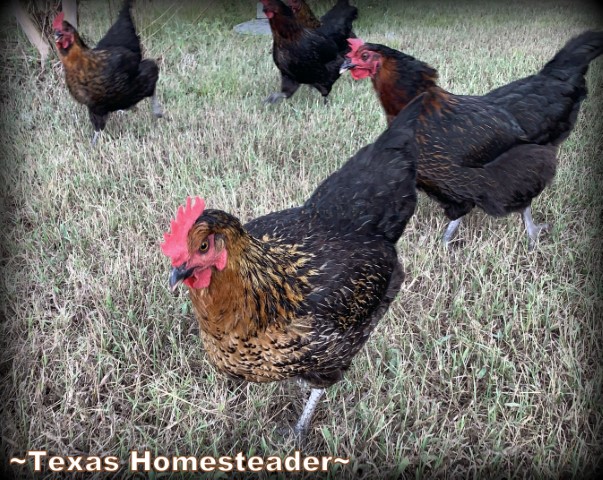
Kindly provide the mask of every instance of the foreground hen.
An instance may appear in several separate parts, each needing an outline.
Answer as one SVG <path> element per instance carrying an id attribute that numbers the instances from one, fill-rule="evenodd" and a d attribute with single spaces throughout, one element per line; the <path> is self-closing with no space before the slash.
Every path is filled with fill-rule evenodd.
<path id="1" fill-rule="evenodd" d="M 590 62 L 603 52 L 603 32 L 586 32 L 567 43 L 540 72 L 496 89 L 484 96 L 455 95 L 437 86 L 437 70 L 411 56 L 379 44 L 364 43 L 358 39 L 350 39 L 351 51 L 341 70 L 350 70 L 354 79 L 371 78 L 389 123 L 415 95 L 426 92 L 425 100 L 426 114 L 421 118 L 417 131 L 419 154 L 417 178 L 418 186 L 442 205 L 450 222 L 443 239 L 448 244 L 459 224 L 461 217 L 477 206 L 490 215 L 500 216 L 517 211 L 522 212 L 532 249 L 540 231 L 548 225 L 534 225 L 531 213 L 531 203 L 554 178 L 557 162 L 557 147 L 569 134 L 574 126 L 581 103 L 587 93 L 585 77 Z"/>
<path id="2" fill-rule="evenodd" d="M 273 38 L 273 60 L 281 74 L 281 91 L 273 93 L 265 99 L 265 103 L 275 103 L 285 98 L 291 97 L 299 88 L 301 84 L 310 85 L 318 90 L 326 102 L 334 84 L 340 76 L 340 68 L 344 60 L 344 55 L 348 48 L 343 39 L 343 33 L 349 32 L 345 25 L 349 24 L 351 33 L 351 25 L 357 14 L 355 7 L 349 7 L 345 14 L 336 22 L 328 22 L 316 28 L 306 26 L 297 19 L 292 9 L 280 0 L 262 0 L 263 9 L 269 20 Z"/>
<path id="3" fill-rule="evenodd" d="M 94 146 L 100 133 L 105 127 L 109 113 L 130 108 L 146 97 L 151 97 L 153 115 L 162 117 L 161 108 L 155 96 L 155 89 L 159 71 L 157 64 L 151 59 L 142 60 L 141 45 L 132 20 L 130 10 L 132 1 L 126 0 L 115 22 L 93 50 L 86 46 L 73 26 L 66 21 L 62 12 L 58 14 L 53 23 L 56 46 L 65 71 L 66 82 L 71 95 L 79 102 L 88 107 L 90 119 L 95 131 L 92 141 Z"/>
<path id="4" fill-rule="evenodd" d="M 172 267 L 169 282 L 173 289 L 180 281 L 187 285 L 208 357 L 218 369 L 232 377 L 254 382 L 268 382 L 296 378 L 309 383 L 313 390 L 295 429 L 297 433 L 305 432 L 323 389 L 340 380 L 399 290 L 403 275 L 395 247 L 414 211 L 416 202 L 415 178 L 416 148 L 414 124 L 421 107 L 418 101 L 406 108 L 376 142 L 364 147 L 319 186 L 303 206 L 268 214 L 242 225 L 238 219 L 224 211 L 205 209 L 203 199 L 187 200 L 186 206 L 180 208 L 162 247 L 162 252 L 171 258 Z"/>

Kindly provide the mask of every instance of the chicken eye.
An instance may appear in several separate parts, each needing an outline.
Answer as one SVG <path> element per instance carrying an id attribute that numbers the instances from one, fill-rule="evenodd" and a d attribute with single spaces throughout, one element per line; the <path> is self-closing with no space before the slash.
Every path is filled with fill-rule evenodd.
<path id="1" fill-rule="evenodd" d="M 208 250 L 209 246 L 209 242 L 205 241 L 204 241 L 199 248 L 199 250 L 201 253 L 205 253 Z"/>
<path id="2" fill-rule="evenodd" d="M 363 61 L 367 61 L 369 58 L 368 52 L 367 54 L 366 52 L 361 55 L 362 62 Z"/>

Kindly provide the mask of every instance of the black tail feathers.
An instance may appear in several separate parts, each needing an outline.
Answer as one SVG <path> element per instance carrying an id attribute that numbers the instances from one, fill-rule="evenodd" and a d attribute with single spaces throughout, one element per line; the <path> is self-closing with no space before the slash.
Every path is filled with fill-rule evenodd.
<path id="1" fill-rule="evenodd" d="M 577 73 L 585 74 L 591 61 L 603 53 L 603 31 L 587 31 L 568 41 L 564 47 L 541 69 L 541 74 L 550 75 L 565 81 Z"/>
<path id="2" fill-rule="evenodd" d="M 141 55 L 141 50 L 140 41 L 135 28 L 131 14 L 132 0 L 126 0 L 123 5 L 114 24 L 110 28 L 102 39 L 98 43 L 96 48 L 105 49 L 115 47 L 123 47 L 127 48 L 138 55 Z"/>

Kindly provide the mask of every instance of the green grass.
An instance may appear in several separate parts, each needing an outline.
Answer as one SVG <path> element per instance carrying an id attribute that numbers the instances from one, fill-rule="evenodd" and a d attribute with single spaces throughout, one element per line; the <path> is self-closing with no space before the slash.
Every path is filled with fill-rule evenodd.
<path id="1" fill-rule="evenodd" d="M 135 111 L 112 115 L 96 149 L 90 147 L 91 128 L 86 110 L 69 96 L 56 55 L 41 70 L 35 52 L 8 14 L 0 30 L 2 70 L 1 113 L 0 251 L 2 264 L 1 391 L 2 456 L 6 459 L 37 448 L 61 455 L 127 455 L 131 449 L 146 449 L 165 455 L 290 454 L 298 445 L 275 434 L 278 426 L 295 420 L 305 401 L 298 384 L 238 384 L 227 380 L 207 362 L 186 293 L 170 294 L 167 287 L 169 263 L 158 247 L 176 207 L 189 195 L 202 194 L 209 205 L 246 219 L 302 203 L 322 179 L 385 129 L 385 119 L 369 81 L 355 82 L 347 75 L 336 83 L 327 108 L 316 91 L 304 86 L 291 100 L 270 107 L 261 103 L 280 83 L 270 55 L 271 39 L 236 35 L 231 27 L 254 16 L 253 2 L 202 2 L 187 4 L 138 0 L 134 10 L 146 53 L 162 64 L 158 90 L 167 118 L 155 122 L 146 100 Z M 534 202 L 534 219 L 554 224 L 534 252 L 528 252 L 524 230 L 517 214 L 497 220 L 476 210 L 461 225 L 454 248 L 447 252 L 439 242 L 447 221 L 438 206 L 424 195 L 398 247 L 407 275 L 397 299 L 341 383 L 329 389 L 314 418 L 310 434 L 300 447 L 305 454 L 351 457 L 344 473 L 361 478 L 454 476 L 488 478 L 584 478 L 602 463 L 602 367 L 601 183 L 602 59 L 596 60 L 588 73 L 589 92 L 574 132 L 562 147 L 556 181 Z M 562 1 L 464 2 L 354 0 L 360 11 L 356 32 L 365 40 L 401 48 L 438 68 L 443 86 L 456 93 L 478 94 L 538 70 L 570 37 L 588 28 L 602 28 L 595 12 L 585 5 Z M 109 27 L 120 2 L 81 4 L 80 29 L 93 45 Z M 311 2 L 320 14 L 332 1 Z"/>

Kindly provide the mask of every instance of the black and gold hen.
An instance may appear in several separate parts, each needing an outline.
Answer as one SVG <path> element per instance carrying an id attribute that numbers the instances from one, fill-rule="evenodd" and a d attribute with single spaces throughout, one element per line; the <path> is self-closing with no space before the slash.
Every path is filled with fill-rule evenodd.
<path id="1" fill-rule="evenodd" d="M 350 70 L 352 78 L 359 79 L 370 77 L 389 122 L 417 95 L 425 93 L 425 112 L 420 119 L 417 134 L 419 153 L 417 178 L 418 186 L 442 205 L 447 216 L 451 221 L 444 235 L 445 243 L 450 241 L 463 216 L 477 206 L 492 216 L 502 216 L 514 211 L 522 212 L 529 238 L 530 249 L 534 246 L 540 231 L 549 226 L 534 224 L 531 213 L 531 203 L 554 178 L 557 164 L 557 147 L 569 135 L 575 124 L 581 103 L 587 94 L 585 76 L 590 62 L 603 53 L 603 32 L 590 31 L 573 38 L 537 73 L 510 83 L 481 96 L 457 95 L 446 91 L 437 84 L 437 71 L 425 63 L 407 54 L 379 44 L 366 43 L 358 39 L 348 39 L 352 49 L 341 70 Z"/>
<path id="2" fill-rule="evenodd" d="M 82 40 L 75 28 L 65 20 L 62 12 L 58 14 L 53 23 L 56 47 L 64 67 L 67 86 L 72 96 L 79 102 L 87 106 L 90 119 L 95 131 L 92 141 L 94 145 L 105 126 L 110 112 L 128 109 L 147 97 L 151 97 L 152 110 L 155 117 L 161 117 L 163 113 L 154 92 L 159 73 L 157 63 L 150 59 L 142 59 L 141 45 L 130 12 L 132 1 L 126 0 L 115 22 L 92 50 Z"/>
<path id="3" fill-rule="evenodd" d="M 181 207 L 162 246 L 163 253 L 171 258 L 170 286 L 174 288 L 181 282 L 187 285 L 208 357 L 219 370 L 232 377 L 253 382 L 270 382 L 294 378 L 306 381 L 312 388 L 312 393 L 295 428 L 298 433 L 305 431 L 323 389 L 340 380 L 399 290 L 404 276 L 395 247 L 414 211 L 416 202 L 415 167 L 417 153 L 414 126 L 421 107 L 419 101 L 409 105 L 376 141 L 360 150 L 319 186 L 303 206 L 272 213 L 242 225 L 237 218 L 223 211 L 204 208 L 204 201 L 198 198 Z"/>

